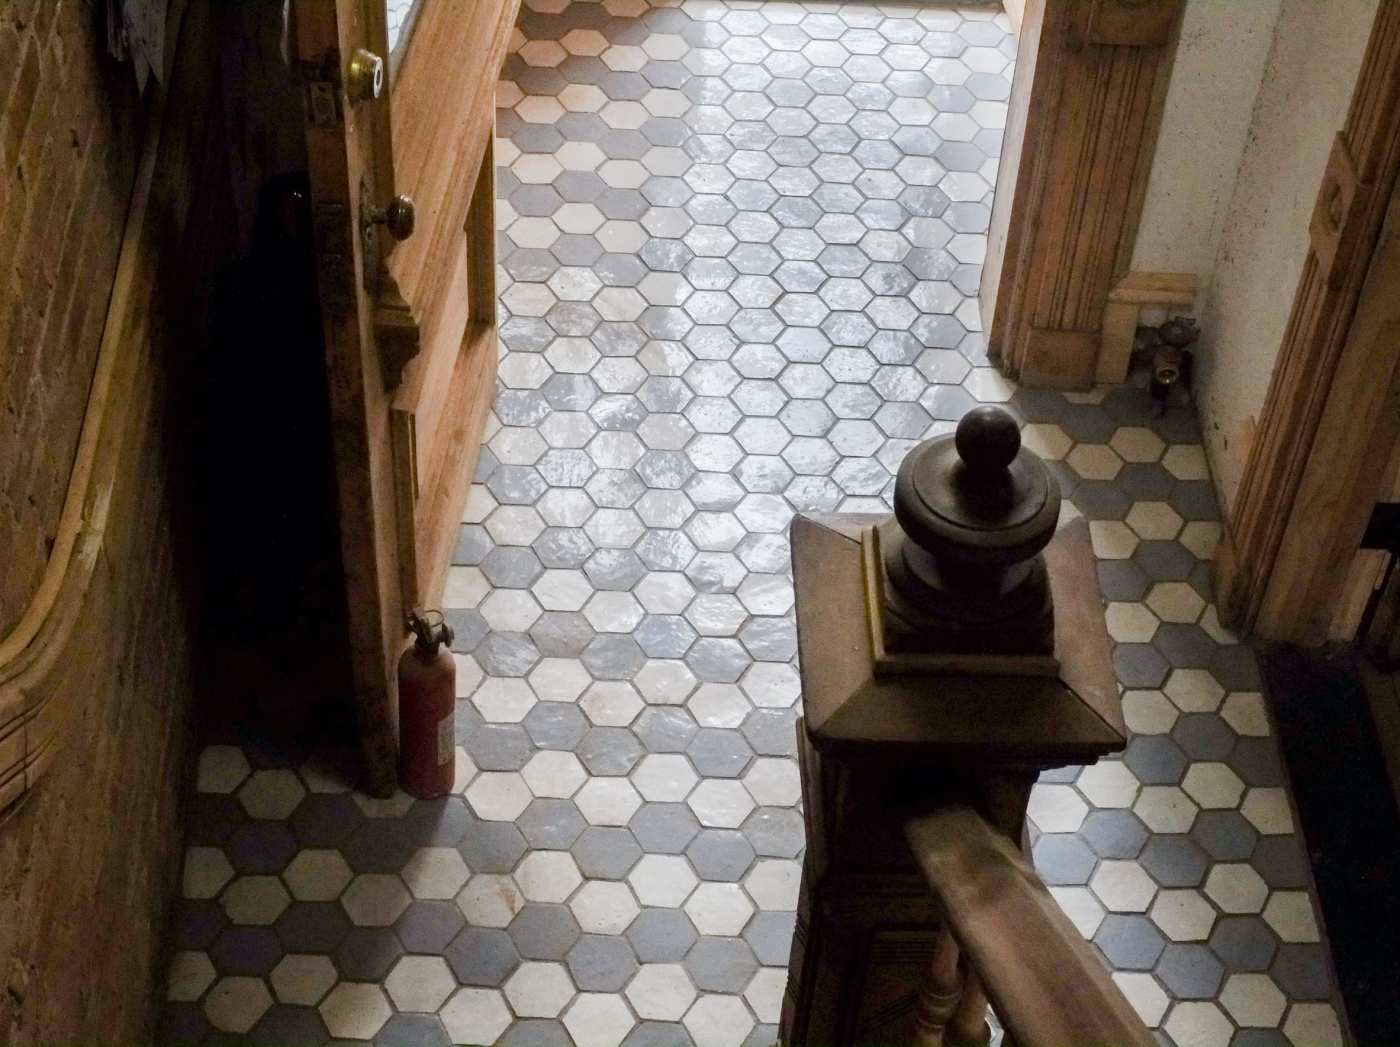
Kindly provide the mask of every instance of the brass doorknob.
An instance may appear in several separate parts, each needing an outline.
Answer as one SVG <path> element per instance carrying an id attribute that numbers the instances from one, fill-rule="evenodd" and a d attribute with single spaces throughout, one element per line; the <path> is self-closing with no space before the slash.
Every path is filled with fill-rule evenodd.
<path id="1" fill-rule="evenodd" d="M 364 101 L 376 100 L 382 95 L 385 73 L 384 62 L 381 57 L 363 48 L 354 51 L 351 57 L 345 79 L 346 94 L 352 103 L 358 103 Z"/>
<path id="2" fill-rule="evenodd" d="M 413 233 L 415 225 L 415 210 L 413 200 L 408 195 L 400 194 L 390 200 L 387 206 L 382 208 L 371 208 L 368 213 L 368 220 L 372 223 L 385 226 L 391 237 L 398 241 L 403 241 Z"/>

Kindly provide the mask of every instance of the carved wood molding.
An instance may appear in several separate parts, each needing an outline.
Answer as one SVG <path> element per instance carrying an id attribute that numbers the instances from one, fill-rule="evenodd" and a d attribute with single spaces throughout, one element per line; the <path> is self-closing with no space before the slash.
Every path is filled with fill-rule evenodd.
<path id="1" fill-rule="evenodd" d="M 1113 285 L 1127 272 L 1148 181 L 1176 45 L 1183 0 L 1045 0 L 1023 28 L 1017 67 L 1024 82 L 1014 91 L 1005 152 L 1015 156 L 1002 170 L 1007 183 L 994 202 L 991 256 L 983 278 L 983 298 L 995 301 L 987 344 L 1009 374 L 1030 385 L 1072 388 L 1089 386 L 1094 380 L 1104 308 Z"/>
<path id="2" fill-rule="evenodd" d="M 149 326 L 153 319 L 150 302 L 159 268 L 154 261 L 163 231 L 183 221 L 183 214 L 148 212 L 153 194 L 176 199 L 188 210 L 190 195 L 187 188 L 173 194 L 159 191 L 156 178 L 170 90 L 155 82 L 100 345 L 58 528 L 40 585 L 14 629 L 0 640 L 0 818 L 28 793 L 50 765 L 60 745 L 78 695 L 46 686 L 67 648 L 81 614 L 103 546 L 110 507 L 133 403 L 132 385 L 143 370 L 150 350 Z M 186 4 L 173 4 L 168 17 L 165 85 L 171 82 Z"/>
<path id="3" fill-rule="evenodd" d="M 1383 476 L 1389 446 L 1379 455 L 1370 445 L 1377 432 L 1389 431 L 1390 376 L 1394 366 L 1394 339 L 1376 333 L 1400 293 L 1393 284 L 1362 294 L 1374 266 L 1400 168 L 1400 3 L 1379 6 L 1347 117 L 1330 156 L 1310 228 L 1310 246 L 1237 497 L 1217 557 L 1215 582 L 1222 620 L 1236 628 L 1275 638 L 1319 643 L 1344 579 L 1359 531 Z M 1335 489 L 1341 476 L 1349 481 L 1345 490 Z"/>

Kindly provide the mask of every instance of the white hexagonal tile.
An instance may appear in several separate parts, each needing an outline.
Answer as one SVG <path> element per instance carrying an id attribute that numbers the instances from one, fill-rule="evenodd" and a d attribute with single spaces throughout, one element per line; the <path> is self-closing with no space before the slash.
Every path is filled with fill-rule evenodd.
<path id="1" fill-rule="evenodd" d="M 512 1015 L 500 992 L 493 989 L 477 988 L 464 988 L 457 991 L 438 1012 L 448 1034 L 454 1044 L 482 1044 L 495 1043 L 512 1023 Z"/>
<path id="2" fill-rule="evenodd" d="M 1046 833 L 1065 833 L 1078 831 L 1088 812 L 1088 807 L 1071 786 L 1060 784 L 1036 783 L 1031 791 L 1027 812 L 1037 828 Z"/>
<path id="3" fill-rule="evenodd" d="M 1166 696 L 1181 711 L 1191 713 L 1215 711 L 1219 707 L 1225 691 L 1208 671 L 1193 669 L 1179 669 L 1172 672 L 1163 689 Z"/>
<path id="4" fill-rule="evenodd" d="M 1147 911 L 1156 893 L 1156 884 L 1136 861 L 1122 860 L 1105 860 L 1100 862 L 1089 883 L 1089 887 L 1109 911 L 1122 913 Z"/>
<path id="5" fill-rule="evenodd" d="M 618 1047 L 634 1026 L 635 1020 L 621 996 L 616 994 L 585 992 L 577 996 L 564 1015 L 563 1022 L 577 1047 Z"/>
<path id="6" fill-rule="evenodd" d="M 1284 942 L 1297 943 L 1311 943 L 1320 941 L 1320 933 L 1315 917 L 1311 899 L 1306 891 L 1274 891 L 1263 911 L 1264 918 Z"/>
<path id="7" fill-rule="evenodd" d="M 387 874 L 360 874 L 355 879 L 341 896 L 341 904 L 354 924 L 364 927 L 386 927 L 392 925 L 412 901 L 411 897 L 398 876 Z"/>
<path id="8" fill-rule="evenodd" d="M 1123 709 L 1126 726 L 1135 734 L 1165 734 L 1170 732 L 1180 714 L 1178 707 L 1166 698 L 1163 692 L 1155 690 L 1129 690 L 1123 694 Z"/>
<path id="9" fill-rule="evenodd" d="M 1283 1025 L 1283 1033 L 1295 1047 L 1343 1047 L 1345 1040 L 1336 1013 L 1329 1003 L 1295 1003 L 1290 1009 Z"/>
<path id="10" fill-rule="evenodd" d="M 589 780 L 574 797 L 574 801 L 590 825 L 625 826 L 642 803 L 641 797 L 627 778 L 597 777 Z"/>
<path id="11" fill-rule="evenodd" d="M 579 701 L 579 705 L 591 723 L 597 726 L 616 727 L 627 727 L 633 722 L 645 705 L 635 688 L 628 682 L 603 680 L 592 683 Z"/>
<path id="12" fill-rule="evenodd" d="M 698 995 L 684 967 L 675 963 L 649 963 L 641 966 L 625 990 L 626 997 L 639 1017 L 645 1020 L 664 1021 L 680 1021 Z"/>
<path id="13" fill-rule="evenodd" d="M 1220 709 L 1221 716 L 1237 734 L 1253 737 L 1266 737 L 1272 733 L 1265 704 L 1262 694 L 1255 692 L 1233 692 L 1226 697 Z"/>
<path id="14" fill-rule="evenodd" d="M 586 882 L 569 901 L 569 905 L 583 931 L 587 933 L 618 935 L 623 933 L 640 911 L 638 904 L 627 884 L 622 882 L 594 880 Z"/>
<path id="15" fill-rule="evenodd" d="M 405 956 L 399 959 L 385 981 L 385 987 L 397 1010 L 411 1012 L 435 1012 L 457 987 L 456 979 L 442 958 L 435 956 Z"/>
<path id="16" fill-rule="evenodd" d="M 796 761 L 789 758 L 760 757 L 754 760 L 742 781 L 757 805 L 773 807 L 793 807 L 801 800 L 801 783 Z"/>
<path id="17" fill-rule="evenodd" d="M 787 973 L 784 969 L 775 967 L 764 967 L 755 973 L 743 995 L 759 1021 L 768 1024 L 776 1024 L 780 1021 L 782 1004 L 787 982 Z"/>
<path id="18" fill-rule="evenodd" d="M 1182 527 L 1183 522 L 1180 516 L 1168 503 L 1159 501 L 1140 501 L 1133 504 L 1124 521 L 1141 539 L 1164 541 L 1176 538 Z"/>
<path id="19" fill-rule="evenodd" d="M 1089 525 L 1092 545 L 1096 557 L 1103 559 L 1127 559 L 1131 557 L 1139 542 L 1139 538 L 1126 524 L 1119 521 L 1091 521 Z"/>
<path id="20" fill-rule="evenodd" d="M 1294 826 L 1291 809 L 1286 792 L 1280 787 L 1251 788 L 1240 806 L 1241 812 L 1262 835 L 1284 835 L 1292 832 Z"/>
<path id="21" fill-rule="evenodd" d="M 702 934 L 733 936 L 740 934 L 755 911 L 753 903 L 738 884 L 705 882 L 694 889 L 684 904 L 684 909 L 698 931 Z"/>
<path id="22" fill-rule="evenodd" d="M 172 957 L 166 976 L 165 998 L 170 1001 L 189 1002 L 197 1001 L 215 980 L 217 975 L 214 966 L 207 953 L 200 951 L 180 951 Z"/>
<path id="23" fill-rule="evenodd" d="M 1149 829 L 1158 833 L 1183 833 L 1189 831 L 1199 810 L 1197 806 L 1178 786 L 1143 786 L 1133 807 L 1134 811 Z"/>
<path id="24" fill-rule="evenodd" d="M 566 968 L 560 963 L 526 961 L 519 966 L 503 986 L 504 995 L 517 1016 L 523 1018 L 557 1018 L 576 993 Z"/>
<path id="25" fill-rule="evenodd" d="M 578 758 L 571 752 L 554 750 L 542 750 L 534 755 L 522 770 L 521 774 L 532 793 L 537 797 L 566 798 L 572 797 L 589 777 Z"/>
<path id="26" fill-rule="evenodd" d="M 1159 1026 L 1171 1001 L 1153 976 L 1147 973 L 1120 971 L 1116 971 L 1110 976 L 1145 1024 L 1153 1028 Z"/>
<path id="27" fill-rule="evenodd" d="M 209 992 L 204 1001 L 204 1012 L 213 1028 L 225 1032 L 242 1034 L 248 1032 L 272 1005 L 271 995 L 261 978 L 238 976 L 223 977 Z"/>
<path id="28" fill-rule="evenodd" d="M 681 754 L 653 754 L 644 757 L 631 774 L 631 778 L 634 785 L 645 800 L 659 802 L 678 802 L 684 800 L 699 779 L 689 761 Z"/>
<path id="29" fill-rule="evenodd" d="M 507 874 L 478 874 L 473 876 L 458 894 L 456 901 L 468 924 L 481 927 L 502 928 L 507 926 L 524 905 L 525 901 L 512 877 Z"/>
<path id="30" fill-rule="evenodd" d="M 627 879 L 640 903 L 645 906 L 675 908 L 683 904 L 699 882 L 690 865 L 684 857 L 673 855 L 645 854 L 629 873 Z"/>
<path id="31" fill-rule="evenodd" d="M 1252 867 L 1245 863 L 1219 863 L 1212 867 L 1203 890 L 1222 911 L 1233 914 L 1257 913 L 1263 910 L 1268 894 L 1268 886 Z"/>
<path id="32" fill-rule="evenodd" d="M 1250 973 L 1238 973 L 1230 975 L 1220 994 L 1219 1003 L 1237 1024 L 1247 1028 L 1276 1028 L 1283 1015 L 1287 1002 L 1283 994 L 1271 978 L 1264 974 Z"/>
<path id="33" fill-rule="evenodd" d="M 1135 602 L 1109 602 L 1105 609 L 1105 620 L 1110 636 L 1114 641 L 1122 643 L 1149 643 L 1153 638 L 1160 623 L 1155 614 L 1144 604 Z"/>
<path id="34" fill-rule="evenodd" d="M 1182 582 L 1160 582 L 1153 585 L 1146 598 L 1146 605 L 1163 621 L 1178 623 L 1195 623 L 1205 608 L 1205 602 L 1197 592 L 1189 584 Z"/>
<path id="35" fill-rule="evenodd" d="M 729 779 L 707 779 L 693 790 L 686 801 L 702 825 L 709 827 L 738 828 L 755 806 L 754 800 L 741 782 Z"/>
<path id="36" fill-rule="evenodd" d="M 652 705 L 682 705 L 698 685 L 698 680 L 685 663 L 679 660 L 650 660 L 639 670 L 633 681 L 645 702 Z"/>
<path id="37" fill-rule="evenodd" d="M 1135 800 L 1140 783 L 1134 774 L 1122 761 L 1103 759 L 1097 763 L 1083 768 L 1074 785 L 1096 808 L 1130 808 Z"/>
<path id="38" fill-rule="evenodd" d="M 189 899 L 207 899 L 216 897 L 226 884 L 233 878 L 234 870 L 222 850 L 212 847 L 187 847 L 185 853 L 181 891 L 182 897 Z"/>
<path id="39" fill-rule="evenodd" d="M 801 874 L 801 864 L 795 860 L 781 859 L 760 859 L 744 878 L 744 888 L 760 909 L 776 911 L 792 911 L 796 910 Z"/>
<path id="40" fill-rule="evenodd" d="M 522 895 L 529 901 L 559 903 L 566 901 L 582 882 L 582 877 L 571 854 L 563 851 L 532 851 L 523 858 L 513 874 Z"/>
<path id="41" fill-rule="evenodd" d="M 1070 919 L 1083 938 L 1090 940 L 1097 931 L 1105 916 L 1105 910 L 1091 891 L 1084 887 L 1050 886 L 1048 890 L 1066 916 Z"/>
<path id="42" fill-rule="evenodd" d="M 290 898 L 280 879 L 275 876 L 245 876 L 236 880 L 225 889 L 220 900 L 226 914 L 231 922 L 238 925 L 267 926 L 275 922 L 290 903 Z"/>
<path id="43" fill-rule="evenodd" d="M 1203 809 L 1225 809 L 1237 807 L 1245 788 L 1244 784 L 1229 766 L 1219 762 L 1202 761 L 1191 764 L 1182 782 L 1182 789 Z"/>
<path id="44" fill-rule="evenodd" d="M 229 794 L 234 792 L 252 772 L 243 751 L 234 746 L 214 745 L 205 748 L 199 755 L 196 785 L 197 791 L 204 793 Z"/>
<path id="45" fill-rule="evenodd" d="M 414 898 L 443 900 L 454 898 L 468 879 L 469 871 L 459 852 L 453 848 L 441 847 L 420 848 L 404 867 L 400 875 Z"/>
<path id="46" fill-rule="evenodd" d="M 1173 941 L 1203 941 L 1207 939 L 1214 924 L 1216 912 L 1209 902 L 1195 889 L 1164 889 L 1158 893 L 1151 907 L 1149 915 L 1155 924 Z"/>
<path id="47" fill-rule="evenodd" d="M 523 777 L 516 772 L 482 772 L 468 788 L 465 795 L 468 802 L 475 813 L 484 820 L 514 822 L 529 804 L 533 796 Z"/>
<path id="48" fill-rule="evenodd" d="M 250 817 L 259 819 L 286 820 L 306 796 L 306 790 L 294 771 L 287 769 L 260 770 L 251 775 L 238 791 L 239 800 Z"/>
<path id="49" fill-rule="evenodd" d="M 591 683 L 591 677 L 581 662 L 570 658 L 551 657 L 541 659 L 531 671 L 528 677 L 529 685 L 541 701 L 575 701 Z"/>
<path id="50" fill-rule="evenodd" d="M 752 1014 L 742 1000 L 737 997 L 707 994 L 698 999 L 691 1007 L 685 1016 L 684 1023 L 697 1047 L 741 1047 L 755 1025 Z"/>
<path id="51" fill-rule="evenodd" d="M 1173 1007 L 1163 1026 L 1173 1042 L 1184 1047 L 1227 1047 L 1234 1033 L 1234 1027 L 1215 1004 L 1208 1002 L 1180 1002 Z"/>
<path id="52" fill-rule="evenodd" d="M 274 992 L 281 1003 L 305 1006 L 315 1006 L 323 999 L 338 979 L 337 972 L 328 955 L 288 954 L 282 958 L 270 973 L 269 978 Z"/>
<path id="53" fill-rule="evenodd" d="M 1122 460 L 1112 448 L 1107 445 L 1097 444 L 1079 444 L 1070 451 L 1065 460 L 1078 476 L 1090 480 L 1113 480 L 1121 469 L 1123 464 Z"/>
<path id="54" fill-rule="evenodd" d="M 520 723 L 536 703 L 537 697 L 528 683 L 523 679 L 511 677 L 491 677 L 484 680 L 470 700 L 486 721 L 493 723 Z"/>

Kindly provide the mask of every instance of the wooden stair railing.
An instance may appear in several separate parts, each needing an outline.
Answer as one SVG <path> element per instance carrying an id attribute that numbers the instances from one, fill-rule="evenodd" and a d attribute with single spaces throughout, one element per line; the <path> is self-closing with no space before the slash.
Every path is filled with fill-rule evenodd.
<path id="1" fill-rule="evenodd" d="M 946 914 L 946 929 L 936 949 L 916 1019 L 916 1047 L 963 1047 L 984 1042 L 983 1025 L 988 1002 L 1006 1030 L 1006 1044 L 1018 1047 L 1156 1047 L 1151 1033 L 1014 844 L 969 807 L 954 805 L 909 818 L 903 828 L 917 863 Z"/>

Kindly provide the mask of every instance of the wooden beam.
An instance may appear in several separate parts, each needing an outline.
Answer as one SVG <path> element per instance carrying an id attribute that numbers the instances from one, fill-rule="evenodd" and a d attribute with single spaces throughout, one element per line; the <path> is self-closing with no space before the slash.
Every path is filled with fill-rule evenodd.
<path id="1" fill-rule="evenodd" d="M 1359 533 L 1358 514 L 1369 515 L 1394 442 L 1395 304 L 1400 293 L 1396 278 L 1394 194 L 1400 167 L 1400 4 L 1380 4 L 1348 113 L 1318 195 L 1307 257 L 1233 511 L 1226 525 L 1216 563 L 1215 585 L 1222 621 L 1238 630 L 1305 643 L 1321 642 L 1341 594 Z"/>
<path id="2" fill-rule="evenodd" d="M 1036 0 L 1027 7 L 1018 53 L 1001 179 L 994 208 L 982 289 L 983 309 L 991 309 L 987 346 L 1009 374 L 1030 385 L 1083 389 L 1094 382 L 1105 306 L 1112 286 L 1127 272 L 1148 180 L 1174 55 L 1182 0 Z"/>

